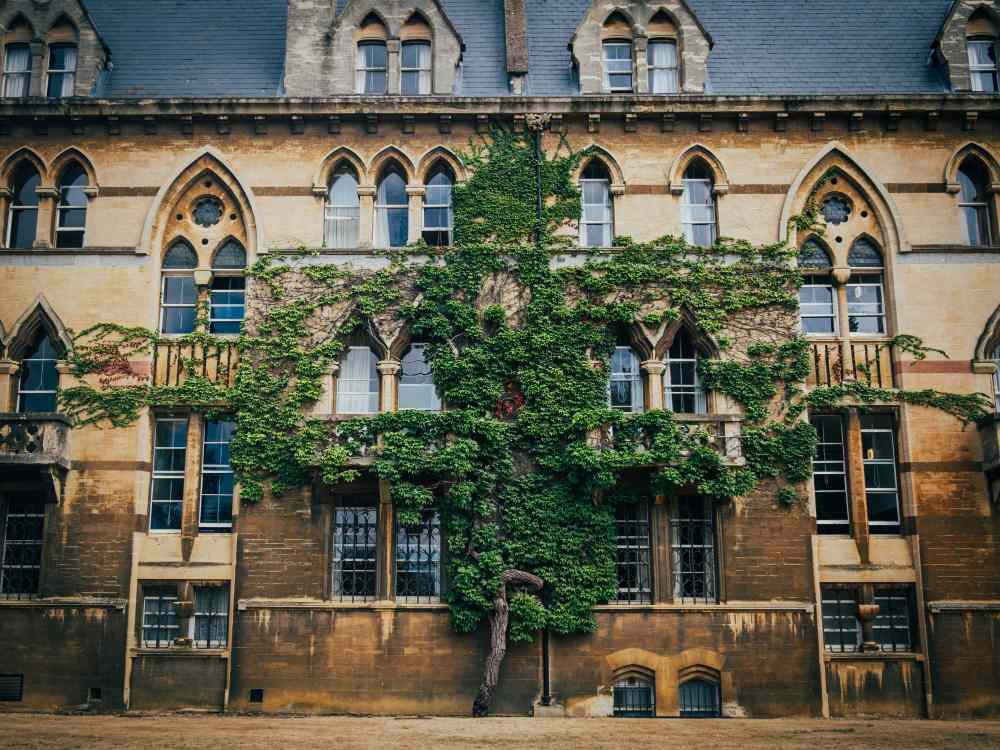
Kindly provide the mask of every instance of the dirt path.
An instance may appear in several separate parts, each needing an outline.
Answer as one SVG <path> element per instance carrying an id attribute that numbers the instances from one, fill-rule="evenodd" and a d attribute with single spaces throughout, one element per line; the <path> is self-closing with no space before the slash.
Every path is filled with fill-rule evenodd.
<path id="1" fill-rule="evenodd" d="M 725 720 L 572 720 L 520 718 L 460 719 L 416 719 L 324 717 L 284 718 L 173 715 L 151 716 L 59 716 L 32 714 L 0 714 L 0 747 L 33 749 L 115 748 L 125 750 L 219 750 L 233 746 L 245 750 L 308 750 L 312 748 L 335 748 L 339 750 L 371 750 L 389 748 L 401 750 L 480 749 L 576 750 L 582 748 L 624 750 L 708 748 L 712 750 L 878 750 L 1000 748 L 1000 722 L 942 722 L 777 720 L 769 721 Z"/>

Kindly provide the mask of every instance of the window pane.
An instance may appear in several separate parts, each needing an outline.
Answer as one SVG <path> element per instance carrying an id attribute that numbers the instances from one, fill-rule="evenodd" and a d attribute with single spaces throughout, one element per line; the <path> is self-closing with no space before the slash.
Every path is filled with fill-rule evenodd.
<path id="1" fill-rule="evenodd" d="M 166 304 L 195 304 L 197 297 L 197 290 L 194 282 L 194 278 L 190 276 L 170 276 L 164 278 L 164 289 L 163 302 Z"/>
<path id="2" fill-rule="evenodd" d="M 376 594 L 377 544 L 377 510 L 373 507 L 338 507 L 335 512 L 333 538 L 333 594 L 336 598 L 349 601 L 374 599 Z"/>
<path id="3" fill-rule="evenodd" d="M 37 230 L 37 209 L 15 209 L 11 209 L 10 247 L 16 249 L 29 249 L 34 246 Z"/>
<path id="4" fill-rule="evenodd" d="M 440 520 L 436 511 L 425 511 L 420 524 L 414 527 L 407 527 L 400 524 L 397 517 L 396 532 L 396 594 L 397 598 L 428 602 L 437 602 L 441 596 L 440 579 L 441 551 Z"/>
<path id="5" fill-rule="evenodd" d="M 616 557 L 618 581 L 618 591 L 617 602 L 622 603 L 647 603 L 651 601 L 650 566 L 650 539 L 648 505 L 644 502 L 621 504 L 616 507 Z"/>
<path id="6" fill-rule="evenodd" d="M 385 72 L 373 71 L 368 71 L 365 75 L 365 82 L 363 94 L 384 94 L 386 91 L 386 83 L 387 77 Z"/>

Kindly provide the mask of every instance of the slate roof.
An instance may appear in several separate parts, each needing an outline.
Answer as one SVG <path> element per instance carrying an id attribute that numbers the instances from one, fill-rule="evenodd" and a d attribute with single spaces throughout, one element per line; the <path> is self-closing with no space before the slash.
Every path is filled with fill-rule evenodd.
<path id="1" fill-rule="evenodd" d="M 707 94 L 941 93 L 948 90 L 942 69 L 930 63 L 930 48 L 954 0 L 687 0 L 690 7 L 715 42 L 709 57 Z M 281 94 L 286 22 L 286 0 L 85 0 L 111 51 L 115 67 L 99 93 L 108 96 L 277 96 Z M 568 45 L 591 0 L 526 0 L 529 65 L 528 93 L 534 95 L 572 95 L 577 93 Z M 460 93 L 469 96 L 508 96 L 503 23 L 503 0 L 439 0 L 465 43 Z M 347 0 L 337 0 L 340 9 Z"/>

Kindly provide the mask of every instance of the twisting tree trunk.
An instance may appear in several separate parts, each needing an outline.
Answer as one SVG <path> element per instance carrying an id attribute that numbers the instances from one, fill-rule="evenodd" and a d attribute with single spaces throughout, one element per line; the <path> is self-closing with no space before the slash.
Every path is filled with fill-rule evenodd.
<path id="1" fill-rule="evenodd" d="M 483 680 L 478 694 L 473 704 L 472 711 L 473 716 L 480 717 L 488 715 L 490 704 L 498 682 L 499 672 L 507 650 L 507 631 L 509 619 L 509 606 L 507 592 L 507 585 L 521 586 L 532 592 L 540 591 L 543 585 L 542 579 L 530 573 L 511 569 L 502 574 L 500 587 L 494 602 L 494 610 L 489 614 L 490 630 L 490 651 L 486 659 Z"/>

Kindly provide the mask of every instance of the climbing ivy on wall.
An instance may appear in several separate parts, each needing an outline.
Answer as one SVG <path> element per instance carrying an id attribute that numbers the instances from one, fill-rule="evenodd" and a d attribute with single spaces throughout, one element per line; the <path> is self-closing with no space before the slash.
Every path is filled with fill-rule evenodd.
<path id="1" fill-rule="evenodd" d="M 266 255 L 251 268 L 250 314 L 238 342 L 241 360 L 232 388 L 202 379 L 193 360 L 185 384 L 160 388 L 134 377 L 128 360 L 148 355 L 159 339 L 154 332 L 103 324 L 80 334 L 73 357 L 75 372 L 99 381 L 62 391 L 63 406 L 81 423 L 107 422 L 118 428 L 136 420 L 145 406 L 184 406 L 235 413 L 237 429 L 231 451 L 244 505 L 306 485 L 318 474 L 329 485 L 361 478 L 352 457 L 374 455 L 369 475 L 388 481 L 402 523 L 411 524 L 431 506 L 439 510 L 448 548 L 447 597 L 456 631 L 471 632 L 488 618 L 494 631 L 494 657 L 502 658 L 507 639 L 529 640 L 543 627 L 559 635 L 593 630 L 593 607 L 616 597 L 614 507 L 688 487 L 715 501 L 765 490 L 790 509 L 803 504 L 816 438 L 802 411 L 852 403 L 900 402 L 935 407 L 968 422 L 984 414 L 983 396 L 875 389 L 859 382 L 801 392 L 809 368 L 807 342 L 796 335 L 799 276 L 789 247 L 723 239 L 713 248 L 694 248 L 671 236 L 643 244 L 619 237 L 613 250 L 573 251 L 574 262 L 565 262 L 570 224 L 581 211 L 573 174 L 589 154 L 572 152 L 563 142 L 537 164 L 531 136 L 496 129 L 464 155 L 471 177 L 454 191 L 455 245 L 442 252 L 427 247 L 387 256 L 387 267 L 377 271 L 322 264 L 318 254 Z M 621 327 L 641 326 L 655 338 L 681 321 L 716 343 L 719 357 L 699 362 L 704 385 L 743 407 L 743 466 L 726 465 L 710 432 L 682 424 L 667 410 L 628 415 L 607 408 L 608 363 Z M 436 385 L 448 409 L 442 412 L 396 412 L 334 422 L 308 415 L 350 334 L 394 328 L 427 343 Z M 542 177 L 543 232 L 536 239 L 536 165 Z M 490 698 L 489 664 L 476 710 L 484 713 Z M 498 418 L 498 402 L 509 396 L 517 407 L 508 418 Z M 922 344 L 909 337 L 900 342 L 923 357 Z M 212 337 L 193 333 L 191 343 L 213 343 Z"/>

